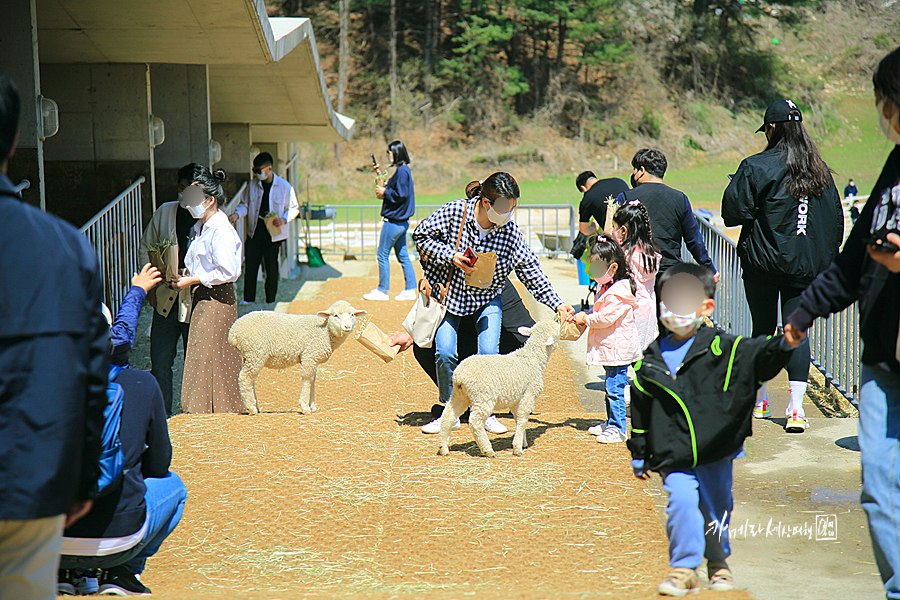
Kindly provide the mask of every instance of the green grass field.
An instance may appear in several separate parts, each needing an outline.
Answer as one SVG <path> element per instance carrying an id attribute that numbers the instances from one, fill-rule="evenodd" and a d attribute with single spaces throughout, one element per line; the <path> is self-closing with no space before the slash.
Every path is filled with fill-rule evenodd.
<path id="1" fill-rule="evenodd" d="M 828 164 L 834 171 L 835 182 L 841 195 L 848 178 L 853 177 L 862 195 L 870 192 L 892 147 L 880 132 L 873 100 L 868 97 L 845 97 L 837 102 L 837 113 L 846 120 L 845 126 L 832 133 L 830 138 L 819 142 L 820 151 Z M 728 183 L 727 175 L 735 171 L 740 161 L 722 160 L 712 156 L 688 168 L 670 168 L 664 180 L 667 184 L 686 193 L 695 207 L 716 210 L 720 207 L 722 195 Z M 520 182 L 521 204 L 578 204 L 581 194 L 575 189 L 573 172 L 554 177 L 546 177 L 541 180 Z M 365 182 L 345 182 L 353 188 L 353 193 L 336 194 L 323 191 L 318 202 L 337 204 L 359 204 L 358 198 L 370 196 L 367 178 Z M 445 192 L 434 194 L 417 194 L 417 204 L 439 204 L 461 197 L 468 178 L 463 177 Z M 616 175 L 627 181 L 631 173 L 627 163 Z M 759 152 L 764 148 L 764 137 L 759 133 Z M 373 197 L 370 204 L 379 205 Z"/>

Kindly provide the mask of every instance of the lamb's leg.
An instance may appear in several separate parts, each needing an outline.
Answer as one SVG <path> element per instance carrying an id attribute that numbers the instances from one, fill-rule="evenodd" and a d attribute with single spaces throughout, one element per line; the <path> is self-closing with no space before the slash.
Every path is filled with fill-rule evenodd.
<path id="1" fill-rule="evenodd" d="M 491 458 L 495 456 L 490 440 L 485 430 L 484 425 L 486 418 L 492 414 L 494 406 L 494 402 L 486 401 L 482 398 L 472 399 L 469 420 L 469 426 L 472 432 L 476 442 L 484 455 Z"/>
<path id="2" fill-rule="evenodd" d="M 238 378 L 239 389 L 245 411 L 250 414 L 255 414 L 259 413 L 258 402 L 255 391 L 255 382 L 263 367 L 262 363 L 246 361 L 245 359 Z"/>
<path id="3" fill-rule="evenodd" d="M 441 425 L 439 433 L 439 453 L 445 456 L 449 454 L 449 438 L 451 431 L 453 425 L 456 421 L 469 406 L 470 401 L 462 386 L 454 388 L 450 399 L 443 410 L 441 418 Z"/>
<path id="4" fill-rule="evenodd" d="M 513 440 L 513 453 L 517 456 L 521 456 L 528 445 L 526 427 L 534 402 L 534 398 L 527 398 L 518 403 L 514 410 L 516 421 L 515 433 Z"/>
<path id="5" fill-rule="evenodd" d="M 298 373 L 301 378 L 301 391 L 299 401 L 301 414 L 310 414 L 314 409 L 314 388 L 317 364 L 312 364 L 312 366 L 301 361 L 298 369 Z"/>

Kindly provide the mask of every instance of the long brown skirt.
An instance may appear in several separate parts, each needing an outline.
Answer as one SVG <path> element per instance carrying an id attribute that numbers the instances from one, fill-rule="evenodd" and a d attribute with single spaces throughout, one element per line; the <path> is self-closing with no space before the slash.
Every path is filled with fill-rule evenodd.
<path id="1" fill-rule="evenodd" d="M 236 304 L 233 283 L 211 287 L 198 286 L 194 292 L 190 331 L 186 353 L 181 399 L 182 409 L 184 413 L 236 413 L 244 410 L 238 387 L 238 377 L 242 364 L 239 352 L 227 342 L 228 332 L 237 317 Z"/>

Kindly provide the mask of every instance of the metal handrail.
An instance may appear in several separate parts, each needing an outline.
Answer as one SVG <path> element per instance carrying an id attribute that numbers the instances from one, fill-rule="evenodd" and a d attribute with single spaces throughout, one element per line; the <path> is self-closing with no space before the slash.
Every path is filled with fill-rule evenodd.
<path id="1" fill-rule="evenodd" d="M 80 229 L 81 233 L 88 237 L 95 249 L 105 290 L 104 297 L 106 303 L 115 314 L 129 288 L 132 274 L 138 267 L 139 244 L 142 231 L 141 208 L 141 183 L 146 181 L 142 175 L 132 184 L 102 209 Z"/>
<path id="2" fill-rule="evenodd" d="M 852 403 L 856 404 L 860 372 L 860 344 L 857 306 L 855 303 L 841 312 L 824 319 L 817 319 L 807 333 L 809 338 L 812 364 L 823 376 L 827 386 L 832 386 Z M 748 336 L 752 334 L 752 320 L 746 298 L 736 244 L 701 214 L 694 211 L 706 247 L 721 279 L 718 287 L 715 309 L 711 318 L 716 325 L 734 334 Z M 682 249 L 682 260 L 694 262 L 684 245 Z"/>
<path id="3" fill-rule="evenodd" d="M 27 179 L 23 179 L 20 183 L 13 187 L 14 193 L 19 193 L 24 190 L 31 188 L 31 182 Z"/>
<path id="4" fill-rule="evenodd" d="M 310 227 L 310 238 L 306 243 L 319 248 L 323 254 L 357 254 L 361 257 L 376 254 L 383 220 L 380 216 L 381 204 L 334 205 L 325 203 L 324 208 L 336 210 L 336 216 L 326 221 L 320 221 Z M 546 256 L 568 256 L 577 228 L 577 210 L 572 204 L 528 204 L 517 207 L 516 221 L 527 241 L 536 254 Z M 410 219 L 410 234 L 418 223 L 444 204 L 417 204 L 413 215 Z M 539 219 L 534 219 L 534 211 L 540 211 Z"/>
<path id="5" fill-rule="evenodd" d="M 139 178 L 102 209 L 89 221 L 81 228 L 80 232 L 84 233 L 104 216 L 117 204 L 127 196 L 131 192 L 147 180 L 141 175 Z"/>
<path id="6" fill-rule="evenodd" d="M 248 182 L 244 182 L 229 202 L 225 206 L 222 211 L 230 215 L 236 208 L 239 199 L 248 185 Z"/>

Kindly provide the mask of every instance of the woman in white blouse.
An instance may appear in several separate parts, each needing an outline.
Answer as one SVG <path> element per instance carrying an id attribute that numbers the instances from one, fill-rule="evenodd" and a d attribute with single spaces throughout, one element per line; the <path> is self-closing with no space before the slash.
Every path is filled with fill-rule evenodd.
<path id="1" fill-rule="evenodd" d="M 186 351 L 181 397 L 182 411 L 188 413 L 239 412 L 243 409 L 238 387 L 238 376 L 241 366 L 240 354 L 227 341 L 228 333 L 237 316 L 234 282 L 241 274 L 241 239 L 221 209 L 226 199 L 221 184 L 227 177 L 223 169 L 212 172 L 205 166 L 195 165 L 192 182 L 182 193 L 180 203 L 198 220 L 192 231 L 192 237 L 185 256 L 185 274 L 174 280 L 173 285 L 179 288 L 192 287 L 191 327 Z"/>

